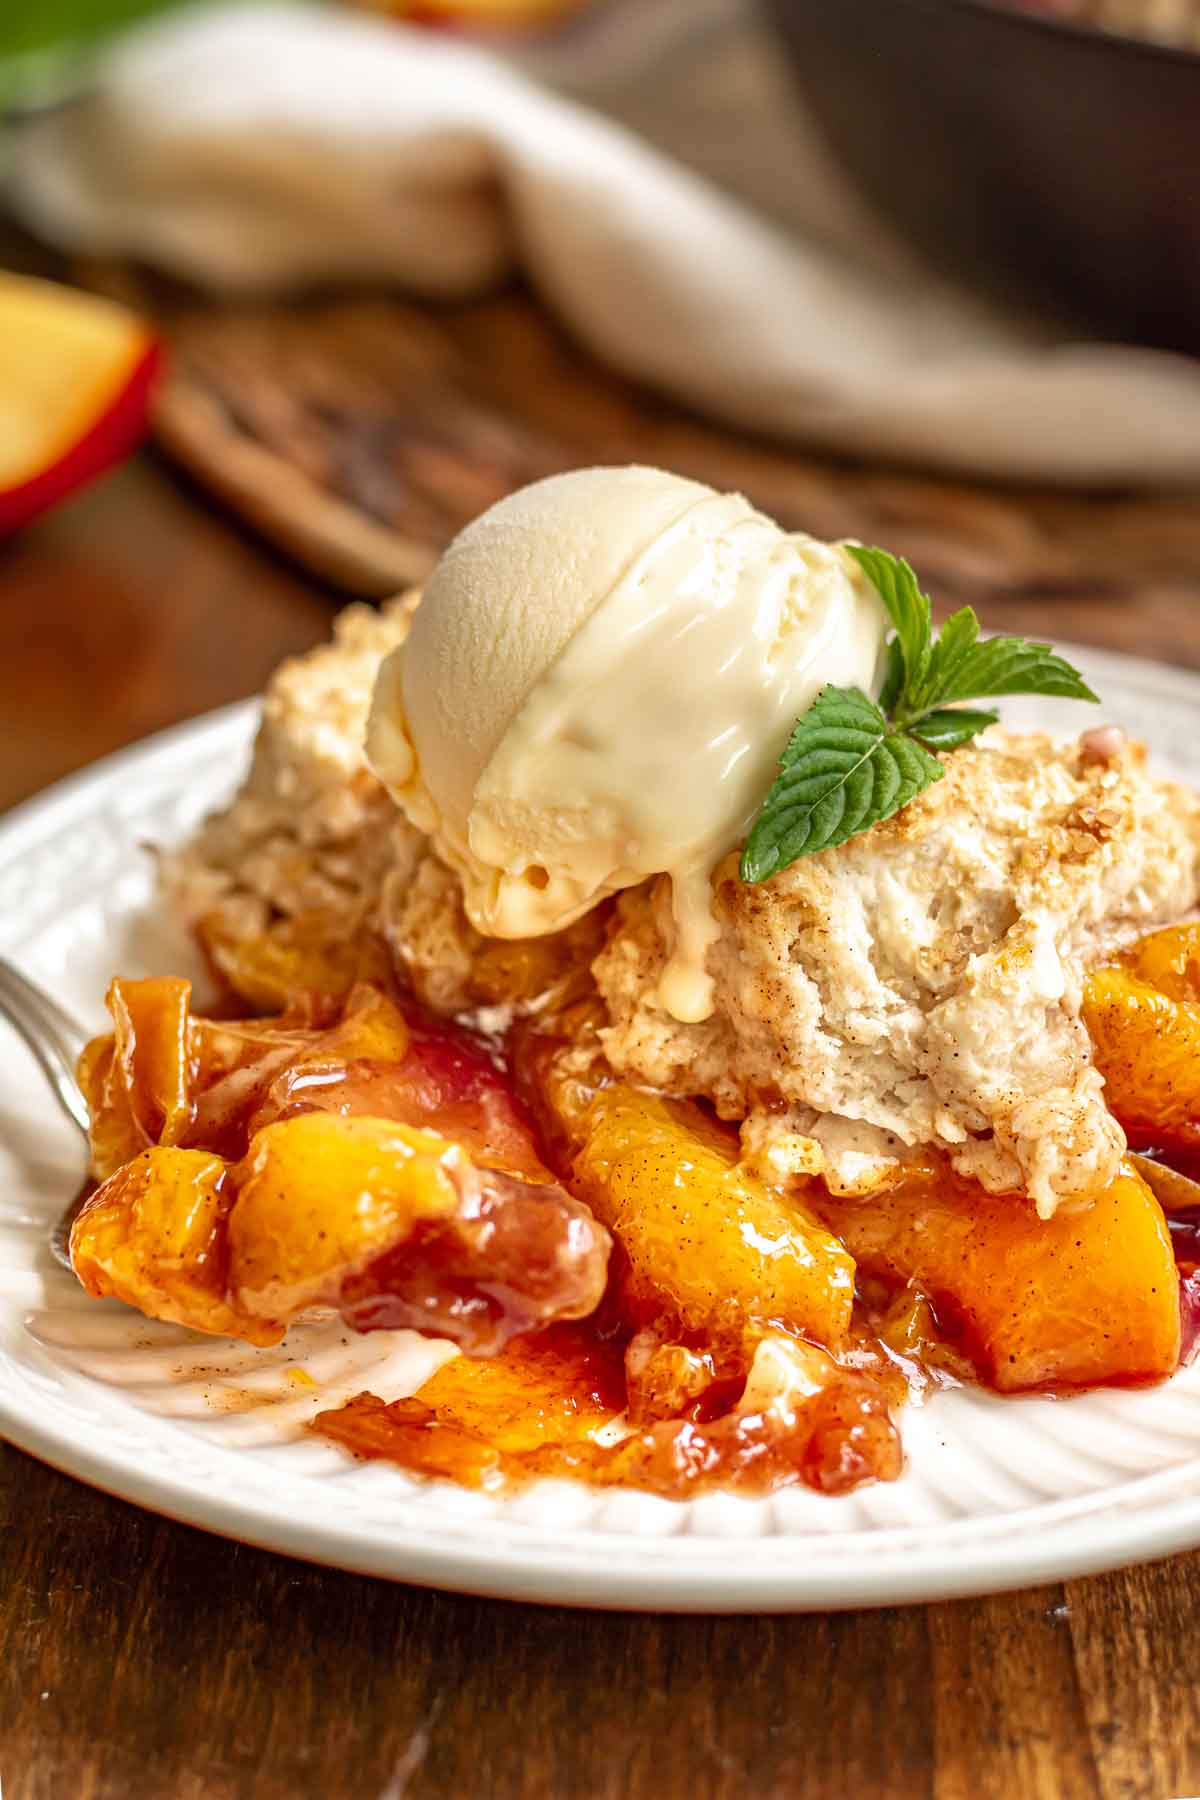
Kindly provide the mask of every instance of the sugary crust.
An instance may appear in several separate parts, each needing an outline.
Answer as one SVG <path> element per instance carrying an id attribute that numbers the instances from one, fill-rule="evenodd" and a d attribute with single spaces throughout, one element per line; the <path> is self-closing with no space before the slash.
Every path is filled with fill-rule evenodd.
<path id="1" fill-rule="evenodd" d="M 363 736 L 374 676 L 383 657 L 403 639 L 418 595 L 413 591 L 377 609 L 355 604 L 337 616 L 332 642 L 282 664 L 269 683 L 248 777 L 230 807 L 210 818 L 187 846 L 163 860 L 161 878 L 166 900 L 190 925 L 216 914 L 239 933 L 261 927 L 272 917 L 321 908 L 359 914 L 375 904 L 386 871 L 412 865 L 423 844 L 363 762 Z"/>

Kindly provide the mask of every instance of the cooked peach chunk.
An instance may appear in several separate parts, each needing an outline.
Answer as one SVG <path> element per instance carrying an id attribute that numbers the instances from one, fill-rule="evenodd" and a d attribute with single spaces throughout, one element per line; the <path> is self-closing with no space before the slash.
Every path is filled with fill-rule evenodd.
<path id="1" fill-rule="evenodd" d="M 610 1239 L 582 1203 L 548 1180 L 529 1182 L 473 1161 L 465 1149 L 444 1137 L 385 1118 L 308 1111 L 262 1127 L 237 1165 L 211 1152 L 155 1146 L 121 1169 L 87 1200 L 71 1232 L 71 1262 L 90 1293 L 116 1295 L 149 1315 L 257 1343 L 277 1342 L 290 1320 L 313 1305 L 334 1305 L 355 1329 L 408 1328 L 449 1336 L 472 1354 L 494 1354 L 510 1337 L 559 1319 L 584 1317 L 595 1308 L 604 1290 Z"/>
<path id="2" fill-rule="evenodd" d="M 113 1294 L 153 1316 L 261 1343 L 278 1342 L 289 1320 L 312 1304 L 335 1299 L 341 1282 L 413 1235 L 418 1224 L 445 1220 L 459 1207 L 459 1191 L 452 1177 L 467 1161 L 461 1151 L 441 1137 L 382 1120 L 311 1112 L 258 1131 L 244 1162 L 234 1168 L 211 1152 L 154 1147 L 120 1170 L 87 1201 L 72 1231 L 71 1258 L 81 1281 L 91 1292 Z"/>
<path id="3" fill-rule="evenodd" d="M 619 1083 L 601 1089 L 570 1129 L 575 1138 L 571 1185 L 615 1235 L 629 1261 L 625 1295 L 636 1316 L 670 1315 L 682 1330 L 739 1341 L 748 1329 L 774 1324 L 839 1349 L 849 1328 L 854 1286 L 853 1259 L 806 1206 L 772 1193 L 739 1164 L 737 1140 L 692 1103 L 667 1100 Z"/>
<path id="4" fill-rule="evenodd" d="M 1200 924 L 1192 923 L 1165 928 L 1149 934 L 1136 942 L 1118 960 L 1133 974 L 1173 999 L 1200 1002 Z"/>
<path id="5" fill-rule="evenodd" d="M 241 1311 L 256 1318 L 284 1320 L 329 1295 L 333 1278 L 359 1271 L 398 1242 L 409 1240 L 418 1224 L 448 1219 L 459 1207 L 459 1191 L 453 1176 L 468 1165 L 463 1151 L 442 1137 L 382 1119 L 313 1112 L 267 1126 L 255 1135 L 246 1158 L 235 1172 L 238 1197 L 229 1225 L 229 1286 Z"/>
<path id="6" fill-rule="evenodd" d="M 153 1317 L 260 1344 L 275 1343 L 283 1334 L 283 1325 L 246 1318 L 226 1297 L 226 1217 L 234 1198 L 223 1159 L 206 1151 L 151 1147 L 124 1166 L 90 1197 L 72 1229 L 71 1254 L 74 1270 L 85 1289 L 95 1297 L 113 1296 Z"/>
<path id="7" fill-rule="evenodd" d="M 550 1173 L 543 1162 L 529 1122 L 502 1073 L 479 1043 L 445 1032 L 409 1033 L 398 1010 L 373 989 L 361 988 L 352 993 L 342 1025 L 313 1036 L 311 1049 L 299 1054 L 272 1083 L 252 1122 L 260 1126 L 287 1112 L 306 1109 L 368 1115 L 434 1130 L 464 1147 L 476 1160 L 532 1181 L 550 1181 Z M 389 1008 L 393 1024 L 380 1011 Z"/>
<path id="8" fill-rule="evenodd" d="M 192 1119 L 190 1089 L 193 1072 L 189 1014 L 190 982 L 163 977 L 140 980 L 114 979 L 105 998 L 116 1028 L 111 1036 L 93 1039 L 80 1058 L 78 1078 L 91 1112 L 90 1134 L 93 1173 L 102 1180 L 152 1144 L 177 1142 Z"/>
<path id="9" fill-rule="evenodd" d="M 1092 971 L 1086 983 L 1083 1017 L 1092 1040 L 1095 1063 L 1105 1078 L 1108 1105 L 1123 1124 L 1161 1139 L 1183 1135 L 1200 1117 L 1200 1000 L 1175 999 L 1127 967 L 1115 966 Z"/>
<path id="10" fill-rule="evenodd" d="M 232 991 L 255 1007 L 270 1010 L 342 997 L 360 982 L 386 983 L 390 973 L 389 957 L 381 939 L 358 919 L 341 917 L 326 909 L 313 909 L 273 922 L 267 929 L 248 936 L 236 934 L 218 912 L 200 920 L 196 929 L 200 945 L 215 973 Z"/>
<path id="11" fill-rule="evenodd" d="M 843 1238 L 863 1272 L 899 1284 L 910 1283 L 929 1294 L 946 1330 L 962 1333 L 962 1344 L 988 1383 L 1001 1391 L 1163 1378 L 1176 1368 L 1180 1346 L 1179 1290 L 1170 1238 L 1161 1209 L 1145 1183 L 1127 1167 L 1086 1211 L 1040 1221 L 1031 1205 L 1016 1195 L 992 1195 L 945 1172 L 924 1173 L 867 1200 L 822 1198 L 815 1203 L 824 1221 Z"/>
<path id="12" fill-rule="evenodd" d="M 297 1057 L 297 1065 L 352 1063 L 364 1060 L 380 1063 L 400 1063 L 407 1054 L 412 1035 L 407 1020 L 396 1002 L 380 989 L 361 983 L 348 996 L 340 1019 L 326 1031 L 316 1035 L 305 1060 Z"/>

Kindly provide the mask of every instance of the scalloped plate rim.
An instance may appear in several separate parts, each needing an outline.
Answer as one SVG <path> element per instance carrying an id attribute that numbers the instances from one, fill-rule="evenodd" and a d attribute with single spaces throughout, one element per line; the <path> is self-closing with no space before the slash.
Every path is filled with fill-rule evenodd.
<path id="1" fill-rule="evenodd" d="M 837 1572 L 806 1571 L 800 1591 L 787 1569 L 682 1566 L 617 1571 L 604 1553 L 620 1537 L 537 1532 L 529 1548 L 488 1543 L 477 1550 L 405 1541 L 385 1546 L 333 1521 L 317 1525 L 223 1498 L 198 1498 L 192 1484 L 139 1474 L 125 1464 L 70 1443 L 62 1433 L 41 1430 L 0 1398 L 0 1436 L 62 1473 L 165 1518 L 255 1547 L 331 1568 L 462 1594 L 587 1609 L 731 1614 L 860 1609 L 926 1603 L 1041 1586 L 1161 1559 L 1200 1545 L 1200 1493 L 1151 1513 L 1143 1530 L 1131 1532 L 1117 1516 L 1072 1549 L 1056 1541 L 1039 1551 L 1018 1537 L 981 1555 L 949 1558 L 935 1548 L 906 1553 L 903 1572 L 888 1571 L 883 1583 L 871 1566 Z M 800 1548 L 818 1558 L 830 1540 L 809 1535 L 765 1539 L 775 1550 Z M 750 1546 L 739 1540 L 711 1540 L 711 1551 L 744 1551 Z M 670 1538 L 652 1540 L 659 1552 Z"/>

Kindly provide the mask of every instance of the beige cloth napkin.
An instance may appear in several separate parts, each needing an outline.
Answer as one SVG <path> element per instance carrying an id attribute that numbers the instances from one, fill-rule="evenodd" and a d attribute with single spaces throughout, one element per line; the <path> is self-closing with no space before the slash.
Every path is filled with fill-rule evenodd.
<path id="1" fill-rule="evenodd" d="M 1155 352 L 1057 340 L 1049 328 L 989 311 L 928 274 L 843 190 L 734 0 L 696 0 L 686 39 L 679 36 L 677 6 L 649 5 L 658 49 L 646 53 L 642 34 L 606 37 L 573 61 L 567 51 L 531 53 L 526 65 L 618 113 L 677 147 L 707 106 L 715 185 L 630 131 L 471 45 L 343 12 L 258 4 L 189 11 L 127 37 L 106 57 L 87 93 L 15 133 L 6 177 L 9 202 L 38 230 L 72 251 L 135 256 L 224 292 L 283 293 L 313 281 L 384 281 L 425 296 L 470 296 L 518 266 L 585 344 L 613 365 L 727 421 L 818 446 L 989 474 L 1080 483 L 1200 480 L 1200 363 Z M 760 199 L 746 155 L 734 151 L 740 119 L 774 190 Z M 706 60 L 696 49 L 697 23 L 718 52 Z"/>

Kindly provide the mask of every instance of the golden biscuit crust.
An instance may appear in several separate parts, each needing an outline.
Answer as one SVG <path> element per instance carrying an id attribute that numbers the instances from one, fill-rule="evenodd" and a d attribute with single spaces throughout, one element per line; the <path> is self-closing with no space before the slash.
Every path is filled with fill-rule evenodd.
<path id="1" fill-rule="evenodd" d="M 1044 1213 L 1083 1202 L 1115 1173 L 1125 1140 L 1108 1112 L 1079 1011 L 1087 966 L 1144 931 L 1187 915 L 1200 901 L 1200 799 L 1149 772 L 1143 748 L 1101 730 L 1072 743 L 996 729 L 945 758 L 945 776 L 892 819 L 755 887 L 740 882 L 732 856 L 714 874 L 714 903 L 722 931 L 709 956 L 716 1010 L 701 1024 L 680 1024 L 655 996 L 672 937 L 670 890 L 664 877 L 621 894 L 610 912 L 528 954 L 481 937 L 465 918 L 458 881 L 394 805 L 363 760 L 363 735 L 373 680 L 383 657 L 404 638 L 415 595 L 377 611 L 352 606 L 337 619 L 333 643 L 283 665 L 269 686 L 250 773 L 235 802 L 162 866 L 168 902 L 191 923 L 215 916 L 230 935 L 247 935 L 314 908 L 380 929 L 402 974 L 429 1006 L 446 1015 L 501 1004 L 506 981 L 520 1007 L 607 938 L 591 966 L 608 1017 L 603 1046 L 618 1071 L 665 1092 L 708 1098 L 723 1117 L 742 1122 L 745 1152 L 777 1177 L 821 1173 L 835 1192 L 866 1194 L 927 1145 L 994 1191 L 1027 1190 Z"/>
<path id="2" fill-rule="evenodd" d="M 1184 789 L 1149 775 L 1142 747 L 1124 743 L 1104 761 L 1042 735 L 994 731 L 945 759 L 946 776 L 892 819 L 835 849 L 802 860 L 758 887 L 741 883 L 732 858 L 718 871 L 716 886 L 722 933 L 708 960 L 717 993 L 716 1013 L 700 1026 L 681 1025 L 659 1009 L 653 993 L 671 928 L 662 893 L 639 889 L 621 900 L 619 929 L 594 970 L 612 1021 L 603 1038 L 609 1058 L 625 1073 L 675 1092 L 702 1093 L 728 1118 L 746 1120 L 747 1149 L 779 1170 L 820 1170 L 837 1192 L 870 1191 L 916 1148 L 934 1144 L 993 1191 L 1026 1190 L 1044 1213 L 1083 1200 L 1114 1175 L 1125 1140 L 1107 1111 L 1079 1011 L 1087 965 L 1123 941 L 1192 909 L 1200 896 L 1200 802 Z"/>

